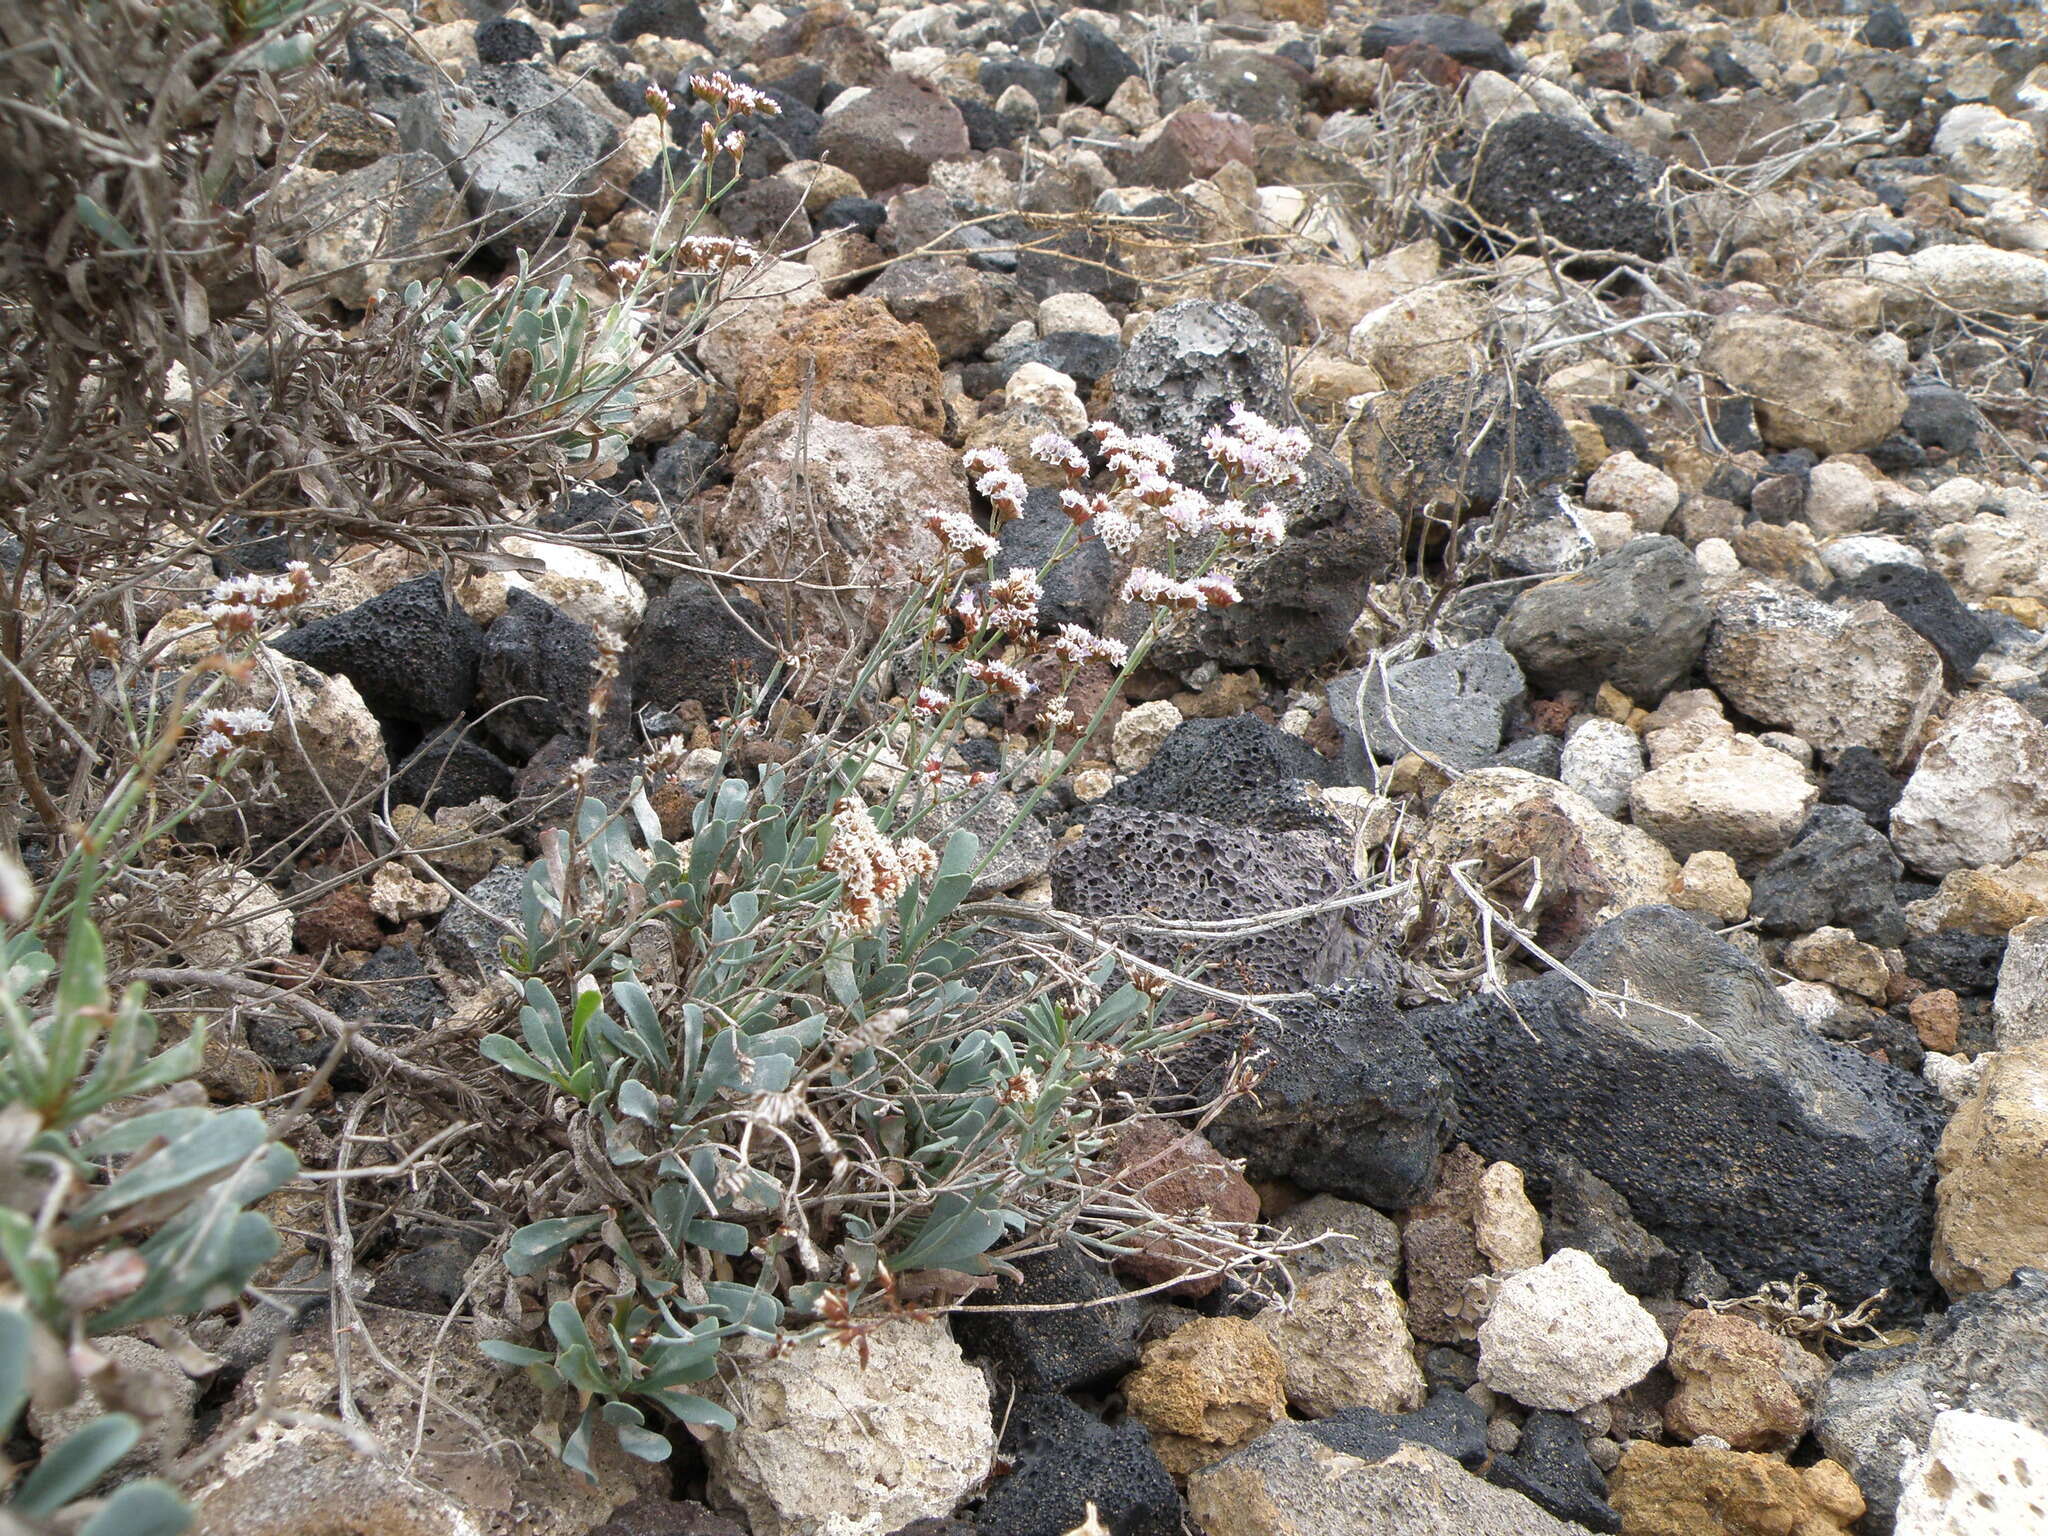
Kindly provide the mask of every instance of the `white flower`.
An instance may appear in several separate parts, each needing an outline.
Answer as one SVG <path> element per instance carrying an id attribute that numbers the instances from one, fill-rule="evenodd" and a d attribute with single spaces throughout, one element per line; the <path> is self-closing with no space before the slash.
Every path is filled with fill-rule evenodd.
<path id="1" fill-rule="evenodd" d="M 715 71 L 708 74 L 691 74 L 688 83 L 691 91 L 701 100 L 715 107 L 721 107 L 732 116 L 780 116 L 781 108 L 774 99 L 756 88 L 736 82 L 722 71 Z"/>
<path id="2" fill-rule="evenodd" d="M 1141 531 L 1136 521 L 1122 511 L 1105 504 L 1097 510 L 1092 525 L 1096 535 L 1112 554 L 1121 557 L 1129 554 L 1136 544 Z"/>
<path id="3" fill-rule="evenodd" d="M 965 513 L 955 509 L 933 508 L 926 511 L 923 519 L 925 526 L 938 536 L 946 548 L 954 554 L 969 557 L 975 561 L 993 560 L 999 549 L 999 543 L 984 531 Z"/>
<path id="4" fill-rule="evenodd" d="M 1133 568 L 1118 594 L 1123 602 L 1188 610 L 1199 610 L 1207 605 L 1207 595 L 1195 583 L 1177 580 L 1149 567 L 1140 566 Z"/>
<path id="5" fill-rule="evenodd" d="M 1021 513 L 1028 495 L 1028 487 L 1020 475 L 1008 468 L 983 474 L 975 483 L 975 488 L 1000 511 L 1011 518 Z"/>
<path id="6" fill-rule="evenodd" d="M 1008 663 L 997 660 L 971 660 L 963 664 L 963 669 L 983 685 L 993 696 L 1018 700 L 1028 697 L 1034 690 L 1034 685 L 1020 669 Z"/>
<path id="7" fill-rule="evenodd" d="M 1005 577 L 990 584 L 988 591 L 989 604 L 987 622 L 1021 639 L 1035 632 L 1039 621 L 1039 607 L 1045 594 L 1035 572 L 1026 568 L 1011 568 Z"/>
<path id="8" fill-rule="evenodd" d="M 840 908 L 831 918 L 834 928 L 846 936 L 873 932 L 913 878 L 928 878 L 936 872 L 938 859 L 928 845 L 911 837 L 895 845 L 877 829 L 865 804 L 848 795 L 835 805 L 831 836 L 819 861 L 820 867 L 841 877 Z"/>
<path id="9" fill-rule="evenodd" d="M 1211 524 L 1215 531 L 1233 542 L 1274 547 L 1284 541 L 1287 531 L 1284 517 L 1273 503 L 1264 503 L 1256 513 L 1249 512 L 1242 503 L 1233 500 L 1225 503 L 1213 514 Z"/>
<path id="10" fill-rule="evenodd" d="M 1198 492 L 1180 486 L 1176 495 L 1159 509 L 1159 517 L 1169 539 L 1174 541 L 1199 535 L 1208 524 L 1211 509 L 1207 499 Z"/>
<path id="11" fill-rule="evenodd" d="M 1029 451 L 1034 458 L 1051 467 L 1059 468 L 1071 478 L 1078 480 L 1086 476 L 1088 467 L 1087 456 L 1068 439 L 1054 432 L 1047 431 L 1036 436 L 1029 445 Z"/>
<path id="12" fill-rule="evenodd" d="M 1006 454 L 999 448 L 992 446 L 982 446 L 968 450 L 962 457 L 962 464 L 972 479 L 991 474 L 1006 474 L 1011 472 L 1012 466 Z"/>
<path id="13" fill-rule="evenodd" d="M 746 241 L 719 236 L 697 235 L 680 240 L 671 254 L 669 265 L 678 273 L 701 274 L 719 273 L 735 267 L 751 267 L 765 260 L 763 253 Z"/>

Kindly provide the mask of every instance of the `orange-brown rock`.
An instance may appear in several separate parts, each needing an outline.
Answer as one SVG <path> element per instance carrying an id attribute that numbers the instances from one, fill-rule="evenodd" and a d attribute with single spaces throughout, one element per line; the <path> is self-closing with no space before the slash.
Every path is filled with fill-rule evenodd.
<path id="1" fill-rule="evenodd" d="M 1685 1316 L 1673 1338 L 1667 1364 L 1680 1385 L 1665 1410 L 1666 1425 L 1673 1435 L 1687 1441 L 1703 1435 L 1717 1436 L 1739 1451 L 1787 1451 L 1801 1439 L 1810 1424 L 1815 1397 L 1828 1372 L 1824 1363 L 1803 1348 L 1743 1317 L 1700 1309 Z"/>
<path id="2" fill-rule="evenodd" d="M 766 419 L 808 402 L 812 415 L 866 427 L 906 426 L 935 436 L 943 431 L 946 419 L 937 351 L 922 328 L 900 322 L 878 300 L 857 297 L 800 313 L 778 330 L 776 344 L 759 350 L 738 380 L 739 416 L 731 441 L 735 448 Z"/>

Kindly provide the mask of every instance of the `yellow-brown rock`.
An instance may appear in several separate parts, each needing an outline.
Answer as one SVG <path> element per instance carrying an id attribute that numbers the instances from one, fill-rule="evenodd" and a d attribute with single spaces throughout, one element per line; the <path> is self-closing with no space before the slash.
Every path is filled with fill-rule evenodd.
<path id="1" fill-rule="evenodd" d="M 1145 1345 L 1139 1368 L 1124 1379 L 1123 1387 L 1129 1410 L 1152 1432 L 1154 1449 L 1177 1480 L 1222 1458 L 1286 1416 L 1285 1369 L 1281 1354 L 1263 1330 L 1251 1322 L 1234 1318 L 1197 1318 L 1168 1337 Z"/>
<path id="2" fill-rule="evenodd" d="M 1865 1508 L 1865 1501 L 1846 1469 L 1825 1459 L 1808 1468 L 1796 1468 L 1773 1456 L 1719 1450 L 1665 1447 L 1639 1440 L 1628 1447 L 1610 1480 L 1609 1500 L 1622 1517 L 1622 1536 L 1847 1536 Z"/>
<path id="3" fill-rule="evenodd" d="M 1950 1121 L 1937 1148 L 1937 1201 L 1932 1266 L 1936 1278 L 1951 1296 L 2003 1287 L 2019 1267 L 2048 1265 L 2048 1039 L 2000 1050 L 1985 1068 L 1976 1087 Z"/>

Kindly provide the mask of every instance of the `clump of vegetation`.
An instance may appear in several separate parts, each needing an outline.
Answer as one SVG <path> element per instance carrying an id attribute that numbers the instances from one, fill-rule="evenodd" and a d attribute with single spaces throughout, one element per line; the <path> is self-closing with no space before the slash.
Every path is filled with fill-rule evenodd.
<path id="1" fill-rule="evenodd" d="M 727 1412 L 701 1391 L 731 1341 L 828 1333 L 856 1343 L 872 1315 L 959 1299 L 1004 1269 L 1001 1254 L 1060 1231 L 1112 1258 L 1162 1219 L 1113 1188 L 1099 1169 L 1117 1120 L 1143 1111 L 1117 1084 L 1127 1065 L 1172 1054 L 1214 1021 L 1161 1012 L 1169 979 L 1113 949 L 1077 956 L 1024 921 L 987 914 L 967 897 L 1101 719 L 1075 720 L 1067 694 L 1084 665 L 1136 668 L 1163 621 L 1237 598 L 1224 564 L 1241 548 L 1282 538 L 1282 518 L 1255 493 L 1296 477 L 1307 440 L 1242 413 L 1207 445 L 1236 492 L 1217 500 L 1172 480 L 1170 445 L 1101 425 L 1107 488 L 1085 492 L 1088 457 L 1064 438 L 1042 438 L 1033 451 L 1069 473 L 1072 528 L 1040 570 L 998 570 L 996 540 L 958 512 L 930 518 L 948 554 L 854 679 L 848 699 L 873 703 L 882 665 L 899 660 L 910 680 L 896 709 L 846 710 L 841 731 L 820 730 L 789 761 L 746 772 L 741 749 L 767 711 L 775 680 L 739 707 L 681 842 L 668 838 L 643 786 L 615 810 L 591 796 L 527 874 L 519 936 L 505 956 L 521 990 L 517 1032 L 485 1039 L 487 1057 L 540 1089 L 567 1145 L 535 1172 L 527 1223 L 504 1253 L 541 1340 L 495 1338 L 488 1352 L 576 1395 L 561 1454 L 588 1472 L 594 1435 L 608 1424 L 626 1450 L 656 1460 L 670 1454 L 662 1422 L 730 1428 Z M 1163 551 L 1123 591 L 1152 620 L 1134 646 L 1040 619 L 1044 577 L 1086 537 Z M 1043 686 L 1042 730 L 1079 737 L 1064 756 L 1050 752 L 1021 798 L 956 763 L 963 726 L 977 704 L 1015 704 Z M 968 467 L 998 515 L 1022 510 L 1024 482 L 998 453 L 977 450 Z M 1189 1252 L 1248 1253 L 1242 1235 L 1210 1235 Z M 655 771 L 681 772 L 678 748 Z"/>
<path id="2" fill-rule="evenodd" d="M 101 938 L 90 914 L 96 872 L 89 858 L 60 913 L 64 939 L 61 961 L 44 948 L 20 871 L 11 876 L 19 930 L 0 943 L 0 1393 L 0 1439 L 9 1435 L 30 1400 L 61 1406 L 88 1389 L 109 1409 L 43 1453 L 24 1477 L 0 1458 L 1 1519 L 59 1521 L 86 1536 L 165 1536 L 185 1528 L 187 1517 L 172 1488 L 156 1479 L 131 1480 L 94 1507 L 77 1507 L 140 1440 L 148 1410 L 146 1384 L 93 1348 L 93 1338 L 203 1312 L 233 1302 L 279 1246 L 268 1218 L 248 1208 L 290 1181 L 300 1165 L 255 1108 L 213 1110 L 194 1081 L 205 1047 L 201 1027 L 162 1048 L 140 984 L 112 993 Z"/>

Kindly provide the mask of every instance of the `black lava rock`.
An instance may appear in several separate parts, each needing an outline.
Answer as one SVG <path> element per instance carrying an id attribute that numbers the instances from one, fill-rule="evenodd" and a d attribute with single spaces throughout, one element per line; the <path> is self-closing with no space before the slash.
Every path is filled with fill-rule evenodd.
<path id="1" fill-rule="evenodd" d="M 372 1297 L 376 1304 L 440 1316 L 458 1304 L 465 1291 L 467 1272 L 484 1245 L 480 1235 L 435 1236 L 387 1260 L 376 1275 Z"/>
<path id="2" fill-rule="evenodd" d="M 1562 739 L 1555 735 L 1538 733 L 1511 743 L 1496 755 L 1492 765 L 1511 767 L 1552 779 L 1561 779 Z"/>
<path id="3" fill-rule="evenodd" d="M 526 23 L 506 17 L 493 17 L 478 26 L 474 35 L 474 44 L 481 62 L 487 64 L 509 63 L 540 56 L 542 43 L 538 33 Z"/>
<path id="4" fill-rule="evenodd" d="M 887 220 L 888 212 L 886 205 L 876 200 L 864 197 L 842 196 L 831 200 L 819 211 L 815 226 L 821 231 L 839 228 L 851 228 L 872 238 Z"/>
<path id="5" fill-rule="evenodd" d="M 386 27 L 361 21 L 350 28 L 346 38 L 343 79 L 363 85 L 368 106 L 391 116 L 409 98 L 432 93 L 442 81 L 435 63 Z"/>
<path id="6" fill-rule="evenodd" d="M 428 574 L 403 582 L 346 612 L 312 622 L 274 641 L 272 648 L 329 674 L 347 676 L 371 711 L 382 719 L 436 726 L 462 715 L 472 704 L 483 631 L 448 595 L 439 576 Z"/>
<path id="7" fill-rule="evenodd" d="M 1882 829 L 1888 826 L 1891 811 L 1903 792 L 1903 782 L 1893 775 L 1879 756 L 1868 748 L 1852 746 L 1843 751 L 1827 774 L 1821 798 L 1823 802 L 1847 806 L 1855 810 L 1872 826 Z"/>
<path id="8" fill-rule="evenodd" d="M 1065 1244 L 1016 1261 L 1022 1281 L 1003 1280 L 995 1289 L 976 1293 L 952 1321 L 963 1347 L 990 1362 L 1000 1374 L 1025 1391 L 1066 1392 L 1089 1389 L 1128 1372 L 1139 1360 L 1138 1333 L 1144 1317 L 1136 1300 L 1117 1300 L 1123 1289 L 1100 1263 Z M 1051 1311 L 1002 1311 L 1005 1306 L 1061 1306 Z"/>
<path id="9" fill-rule="evenodd" d="M 680 508 L 701 490 L 729 479 L 729 467 L 724 450 L 717 442 L 686 433 L 656 451 L 647 471 L 647 482 L 675 508 Z"/>
<path id="10" fill-rule="evenodd" d="M 1346 1409 L 1299 1427 L 1335 1451 L 1373 1463 L 1393 1454 L 1404 1443 L 1423 1444 L 1451 1458 L 1470 1471 L 1479 1471 L 1488 1459 L 1485 1411 L 1460 1391 L 1438 1387 L 1419 1410 L 1396 1416 L 1363 1406 Z"/>
<path id="11" fill-rule="evenodd" d="M 434 956 L 456 974 L 474 979 L 500 968 L 504 942 L 522 931 L 522 895 L 527 873 L 525 866 L 503 863 L 469 888 L 466 901 L 451 905 L 436 924 L 430 942 Z"/>
<path id="12" fill-rule="evenodd" d="M 1084 20 L 1071 19 L 1064 23 L 1061 41 L 1051 66 L 1064 78 L 1080 103 L 1097 108 L 1104 107 L 1124 81 L 1142 73 L 1136 61 L 1100 28 Z"/>
<path id="13" fill-rule="evenodd" d="M 1604 445 L 1613 452 L 1628 452 L 1645 462 L 1660 463 L 1660 457 L 1653 448 L 1649 436 L 1642 426 L 1620 408 L 1602 403 L 1589 403 L 1585 407 L 1588 418 L 1600 429 Z"/>
<path id="14" fill-rule="evenodd" d="M 1084 392 L 1092 388 L 1096 380 L 1113 372 L 1121 360 L 1122 348 L 1118 337 L 1085 332 L 1066 331 L 1049 333 L 1012 353 L 1002 362 L 1000 375 L 1004 382 L 1026 363 L 1039 363 L 1074 379 Z"/>
<path id="15" fill-rule="evenodd" d="M 1934 988 L 1947 988 L 1965 996 L 1990 996 L 1995 990 L 2007 943 L 2007 936 L 1977 934 L 1954 930 L 1941 930 L 1929 935 L 1909 940 L 1902 946 L 1908 974 Z"/>
<path id="16" fill-rule="evenodd" d="M 1822 595 L 1831 601 L 1875 600 L 1929 642 L 1942 657 L 1946 684 L 1951 691 L 1958 690 L 1993 638 L 1989 626 L 1958 599 L 1947 581 L 1934 571 L 1912 564 L 1884 564 L 1869 567 L 1835 584 Z"/>
<path id="17" fill-rule="evenodd" d="M 1045 117 L 1051 118 L 1064 109 L 1067 97 L 1067 79 L 1059 70 L 1015 56 L 985 60 L 979 67 L 978 81 L 991 101 L 998 100 L 1010 85 L 1020 85 L 1033 99 Z"/>
<path id="18" fill-rule="evenodd" d="M 725 232 L 773 253 L 809 242 L 813 229 L 804 210 L 804 188 L 782 178 L 768 177 L 743 182 L 719 200 L 718 215 Z"/>
<path id="19" fill-rule="evenodd" d="M 1805 934 L 1823 926 L 1847 927 L 1865 941 L 1887 947 L 1899 945 L 1905 937 L 1905 921 L 1893 891 L 1904 870 L 1890 843 L 1856 808 L 1839 805 L 1816 806 L 1795 842 L 1763 866 L 1753 877 L 1750 913 L 1768 932 Z"/>
<path id="20" fill-rule="evenodd" d="M 1625 1197 L 1566 1153 L 1557 1155 L 1550 1170 L 1550 1200 L 1545 1226 L 1545 1247 L 1552 1252 L 1568 1247 L 1582 1250 L 1596 1259 L 1615 1281 L 1637 1297 L 1670 1296 L 1683 1278 L 1684 1262 L 1664 1242 L 1637 1221 Z"/>
<path id="21" fill-rule="evenodd" d="M 1379 18 L 1368 26 L 1361 37 L 1360 54 L 1367 59 L 1379 58 L 1396 48 L 1422 44 L 1435 49 L 1471 69 L 1495 71 L 1509 76 L 1520 72 L 1520 61 L 1498 32 L 1466 17 L 1438 13 Z"/>
<path id="22" fill-rule="evenodd" d="M 1818 1039 L 1792 1016 L 1763 969 L 1689 915 L 1664 906 L 1629 909 L 1596 930 L 1569 957 L 1575 976 L 1625 1003 L 1590 1001 L 1574 979 L 1555 974 L 1509 986 L 1507 1001 L 1486 996 L 1407 1014 L 1456 1083 L 1461 1137 L 1488 1158 L 1512 1160 L 1542 1183 L 1561 1155 L 1570 1156 L 1624 1195 L 1638 1220 L 1676 1250 L 1701 1252 L 1740 1289 L 1803 1272 L 1835 1294 L 1863 1297 L 1889 1287 L 1893 1316 L 1932 1286 L 1927 1269 L 1937 1105 L 1926 1086 L 1896 1069 Z"/>
<path id="23" fill-rule="evenodd" d="M 1527 237 L 1541 236 L 1577 250 L 1616 250 L 1658 261 L 1670 253 L 1669 228 L 1656 194 L 1662 168 L 1653 160 L 1615 138 L 1563 117 L 1527 112 L 1491 129 L 1474 168 L 1470 198 L 1474 210 L 1489 223 Z"/>
<path id="24" fill-rule="evenodd" d="M 1578 573 L 1534 585 L 1517 599 L 1497 633 L 1500 643 L 1513 655 L 1534 688 L 1548 694 L 1572 688 L 1589 693 L 1607 680 L 1644 706 L 1650 706 L 1689 674 L 1703 651 L 1711 623 L 1697 564 L 1681 541 L 1662 535 L 1636 539 Z"/>
<path id="25" fill-rule="evenodd" d="M 1121 255 L 1112 243 L 1092 231 L 1073 229 L 1047 238 L 1040 230 L 1018 236 L 1033 242 L 1031 248 L 1015 252 L 1014 273 L 1020 289 L 1035 303 L 1055 293 L 1086 292 L 1113 306 L 1133 304 L 1142 293 L 1137 279 L 1129 274 Z M 990 230 L 992 238 L 1011 238 L 998 230 Z"/>
<path id="26" fill-rule="evenodd" d="M 1864 25 L 1858 32 L 1858 40 L 1869 47 L 1891 51 L 1911 50 L 1916 45 L 1909 23 L 1899 6 L 1886 0 L 1878 4 L 1872 7 Z"/>
<path id="27" fill-rule="evenodd" d="M 987 103 L 969 97 L 948 97 L 961 116 L 968 133 L 970 150 L 979 153 L 1014 147 L 1024 132 L 1024 124 L 997 112 Z"/>
<path id="28" fill-rule="evenodd" d="M 1193 102 L 1237 115 L 1255 124 L 1291 125 L 1301 114 L 1302 88 L 1298 74 L 1266 52 L 1232 51 L 1184 64 L 1167 73 L 1160 81 L 1159 102 L 1161 111 L 1168 113 Z"/>
<path id="29" fill-rule="evenodd" d="M 1191 719 L 1172 730 L 1145 768 L 1119 781 L 1099 803 L 1144 811 L 1182 813 L 1234 825 L 1270 830 L 1336 831 L 1334 819 L 1304 793 L 1304 783 L 1327 786 L 1341 782 L 1337 766 L 1302 742 L 1248 713 L 1217 719 Z"/>
<path id="30" fill-rule="evenodd" d="M 1276 281 L 1258 284 L 1243 294 L 1240 301 L 1262 319 L 1279 341 L 1288 346 L 1305 346 L 1315 340 L 1317 323 L 1300 291 L 1287 283 Z"/>
<path id="31" fill-rule="evenodd" d="M 699 700 L 713 716 L 729 713 L 742 689 L 766 679 L 776 660 L 772 627 L 761 605 L 739 594 L 720 590 L 693 576 L 682 575 L 648 605 L 625 668 L 636 704 L 672 710 L 686 700 Z"/>
<path id="32" fill-rule="evenodd" d="M 1623 0 L 1609 12 L 1605 23 L 1607 30 L 1628 34 L 1639 30 L 1666 31 L 1673 29 L 1673 24 L 1663 17 L 1652 0 Z"/>
<path id="33" fill-rule="evenodd" d="M 1208 1128 L 1207 1137 L 1225 1156 L 1244 1159 L 1252 1179 L 1284 1178 L 1313 1193 L 1330 1193 L 1386 1209 L 1403 1208 L 1427 1196 L 1439 1153 L 1458 1128 L 1451 1083 L 1435 1053 L 1391 1008 L 1389 989 L 1360 981 L 1318 990 L 1310 1000 L 1273 1005 L 1278 1020 L 1255 1020 L 1248 1026 L 1264 1070 L 1256 1094 L 1235 1100 Z M 1200 1098 L 1222 1085 L 1216 1074 L 1195 1091 Z"/>
<path id="34" fill-rule="evenodd" d="M 1907 409 L 1901 423 L 1901 431 L 1924 447 L 1938 447 L 1951 457 L 1961 456 L 1974 450 L 1984 427 L 1983 417 L 1966 395 L 1947 385 L 1931 382 L 1914 382 L 1907 385 Z"/>
<path id="35" fill-rule="evenodd" d="M 1576 453 L 1562 419 L 1534 381 L 1501 375 L 1450 374 L 1431 379 L 1409 390 L 1386 429 L 1378 454 L 1378 476 L 1386 494 L 1408 509 L 1439 501 L 1483 512 L 1498 503 L 1511 485 L 1519 492 L 1561 483 L 1576 470 Z"/>
<path id="36" fill-rule="evenodd" d="M 689 40 L 708 47 L 704 18 L 696 0 L 626 0 L 613 21 L 610 35 L 614 42 L 628 43 L 639 37 L 648 35 Z"/>
<path id="37" fill-rule="evenodd" d="M 1059 849 L 1050 873 L 1059 909 L 1084 916 L 1152 911 L 1172 914 L 1176 920 L 1217 921 L 1309 906 L 1352 890 L 1350 838 L 1333 833 L 1264 830 L 1187 815 L 1097 805 L 1080 839 Z M 1389 958 L 1375 926 L 1355 907 L 1291 922 L 1261 934 L 1190 947 L 1179 938 L 1141 937 L 1132 941 L 1141 956 L 1161 965 L 1201 964 L 1261 992 L 1298 991 L 1362 974 L 1390 976 Z"/>
<path id="38" fill-rule="evenodd" d="M 405 756 L 393 777 L 390 794 L 393 803 L 411 803 L 427 810 L 470 805 L 485 797 L 510 800 L 513 769 L 478 740 L 475 733 L 450 725 Z"/>
<path id="39" fill-rule="evenodd" d="M 587 706 L 597 682 L 598 651 L 591 629 L 530 592 L 509 591 L 506 612 L 487 629 L 478 674 L 477 700 L 485 731 L 514 758 L 523 763 L 558 733 L 588 730 Z M 629 679 L 622 677 L 614 682 L 599 741 L 614 747 L 626 742 L 632 710 Z"/>
<path id="40" fill-rule="evenodd" d="M 1513 1454 L 1494 1458 L 1487 1470 L 1488 1481 L 1522 1494 L 1561 1520 L 1573 1521 L 1595 1532 L 1612 1533 L 1622 1530 L 1621 1515 L 1608 1504 L 1606 1480 L 1589 1456 L 1584 1432 L 1572 1417 L 1557 1412 L 1533 1411 L 1521 1425 L 1521 1440 Z"/>
<path id="41" fill-rule="evenodd" d="M 974 1516 L 974 1528 L 988 1536 L 1062 1536 L 1084 1522 L 1091 1506 L 1114 1536 L 1178 1536 L 1183 1528 L 1181 1500 L 1144 1427 L 1133 1419 L 1111 1426 L 1064 1397 L 1036 1393 L 1011 1404 L 1000 1447 L 1012 1470 L 993 1484 Z"/>
<path id="42" fill-rule="evenodd" d="M 1073 623 L 1095 628 L 1109 605 L 1115 580 L 1115 561 L 1099 540 L 1090 539 L 1074 547 L 1041 578 L 1045 594 L 1039 606 L 1041 621 L 1052 626 Z M 1022 514 L 1003 525 L 999 538 L 998 568 L 1042 569 L 1063 536 L 1070 533 L 1073 526 L 1060 503 L 1058 488 L 1040 487 L 1029 491 Z"/>
<path id="43" fill-rule="evenodd" d="M 396 941 L 377 950 L 345 980 L 330 987 L 327 1002 L 332 1011 L 344 1019 L 360 1022 L 365 1033 L 383 1045 L 412 1043 L 451 1009 L 447 995 L 430 974 L 420 953 L 410 944 Z"/>

